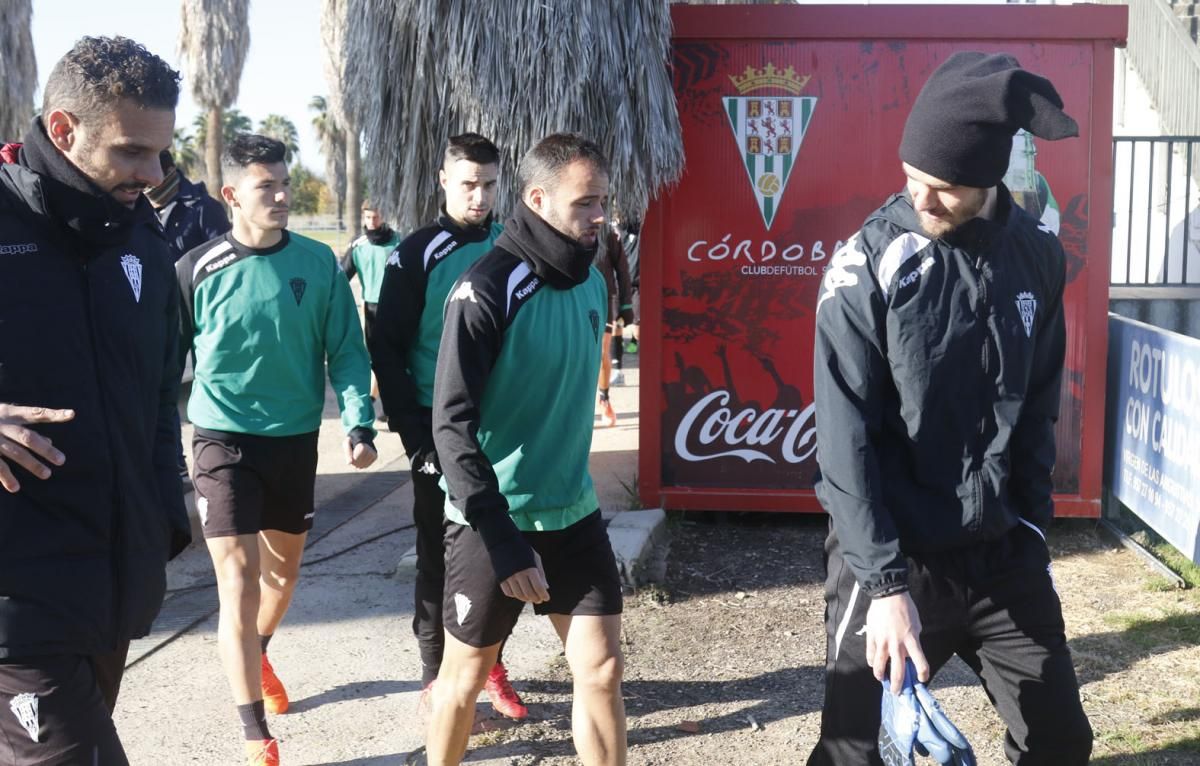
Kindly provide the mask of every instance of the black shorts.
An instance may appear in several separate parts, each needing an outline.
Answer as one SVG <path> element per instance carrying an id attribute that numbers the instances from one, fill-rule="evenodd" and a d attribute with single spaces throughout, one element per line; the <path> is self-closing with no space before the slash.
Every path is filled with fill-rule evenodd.
<path id="1" fill-rule="evenodd" d="M 57 655 L 0 662 L 0 763 L 9 766 L 40 764 L 127 766 L 128 762 L 97 681 L 91 658 L 77 655 Z"/>
<path id="2" fill-rule="evenodd" d="M 535 614 L 591 615 L 616 615 L 622 612 L 622 591 L 620 577 L 601 512 L 597 510 L 569 527 L 559 531 L 522 533 L 541 558 L 549 587 L 550 601 L 534 605 Z M 480 648 L 500 643 L 510 634 L 526 602 L 503 595 L 481 537 L 470 526 L 448 523 L 445 538 L 446 554 L 443 605 L 443 623 L 446 631 L 461 642 Z"/>
<path id="3" fill-rule="evenodd" d="M 363 328 L 365 342 L 369 350 L 371 344 L 374 324 L 376 319 L 378 303 L 364 302 L 363 306 L 364 310 Z"/>
<path id="4" fill-rule="evenodd" d="M 318 432 L 284 437 L 273 437 L 225 432 L 196 428 L 193 440 L 193 455 L 195 500 L 205 538 L 250 534 L 270 529 L 298 535 L 312 528 L 315 511 L 314 488 L 317 464 Z"/>

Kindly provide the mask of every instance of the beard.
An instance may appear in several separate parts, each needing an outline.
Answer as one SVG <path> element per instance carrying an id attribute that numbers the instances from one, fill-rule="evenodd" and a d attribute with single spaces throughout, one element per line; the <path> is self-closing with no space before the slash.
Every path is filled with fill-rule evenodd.
<path id="1" fill-rule="evenodd" d="M 978 197 L 964 202 L 957 210 L 951 210 L 943 207 L 935 211 L 936 216 L 920 211 L 916 211 L 919 224 L 923 233 L 934 239 L 943 238 L 951 234 L 967 222 L 977 217 L 986 205 L 988 200 L 989 190 L 980 189 Z"/>

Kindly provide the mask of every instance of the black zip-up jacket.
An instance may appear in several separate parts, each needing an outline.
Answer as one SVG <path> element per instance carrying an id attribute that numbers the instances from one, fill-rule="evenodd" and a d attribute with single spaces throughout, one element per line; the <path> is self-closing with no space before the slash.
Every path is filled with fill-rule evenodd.
<path id="1" fill-rule="evenodd" d="M 203 182 L 191 182 L 179 171 L 179 187 L 176 197 L 156 213 L 166 235 L 173 257 L 177 260 L 188 252 L 230 231 L 232 225 L 222 205 L 208 194 Z"/>
<path id="2" fill-rule="evenodd" d="M 67 459 L 44 481 L 10 463 L 22 486 L 15 495 L 0 489 L 0 659 L 59 654 L 94 654 L 113 650 L 119 642 L 147 634 L 164 598 L 166 560 L 189 542 L 190 532 L 177 465 L 177 441 L 172 418 L 179 390 L 178 299 L 171 254 L 149 203 L 140 197 L 134 211 L 123 207 L 81 175 L 50 143 L 37 123 L 18 153 L 11 144 L 1 152 L 8 164 L 0 165 L 0 403 L 74 409 L 72 422 L 31 427 L 52 441 Z"/>
<path id="3" fill-rule="evenodd" d="M 908 194 L 893 195 L 833 257 L 818 298 L 814 370 L 819 467 L 817 492 L 861 587 L 873 597 L 907 590 L 905 553 L 942 551 L 1001 536 L 1022 521 L 1044 529 L 1053 515 L 1051 474 L 1055 460 L 1054 425 L 1057 418 L 1065 345 L 1063 298 L 1066 259 L 1058 239 L 1017 206 L 1001 184 L 994 220 L 972 219 L 943 239 L 930 240 L 921 230 Z"/>

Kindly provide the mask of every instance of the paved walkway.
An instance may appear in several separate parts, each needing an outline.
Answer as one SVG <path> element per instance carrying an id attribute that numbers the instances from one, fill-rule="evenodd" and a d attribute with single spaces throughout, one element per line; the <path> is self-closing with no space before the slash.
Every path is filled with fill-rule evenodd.
<path id="1" fill-rule="evenodd" d="M 411 630 L 412 570 L 397 564 L 413 543 L 408 465 L 397 436 L 385 433 L 379 440 L 380 460 L 366 472 L 354 472 L 342 459 L 340 425 L 331 395 L 321 436 L 316 521 L 293 606 L 271 645 L 271 659 L 293 698 L 290 713 L 270 719 L 273 734 L 280 738 L 285 766 L 378 766 L 402 763 L 424 740 L 415 712 L 419 690 L 419 659 Z M 115 718 L 132 763 L 228 765 L 242 763 L 239 722 L 220 666 L 216 643 L 216 597 L 209 558 L 202 544 L 195 544 L 167 567 L 170 593 L 151 637 L 134 643 Z M 627 386 L 612 389 L 620 420 L 617 428 L 596 430 L 590 467 L 614 541 L 627 558 L 637 557 L 658 517 L 657 512 L 626 513 L 634 498 L 638 431 L 636 369 L 626 369 Z M 561 651 L 549 623 L 526 610 L 506 650 L 506 662 L 518 690 L 524 679 L 536 679 Z"/>

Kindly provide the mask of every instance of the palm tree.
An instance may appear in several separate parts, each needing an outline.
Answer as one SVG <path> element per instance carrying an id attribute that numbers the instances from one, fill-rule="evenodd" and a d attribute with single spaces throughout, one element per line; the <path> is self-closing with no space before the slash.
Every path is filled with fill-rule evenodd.
<path id="1" fill-rule="evenodd" d="M 309 109 L 315 113 L 312 119 L 312 124 L 320 141 L 321 151 L 324 156 L 327 181 L 334 195 L 339 229 L 343 227 L 344 206 L 346 191 L 346 165 L 345 138 L 329 110 L 327 99 L 319 95 L 313 97 L 309 104 Z"/>
<path id="2" fill-rule="evenodd" d="M 0 4 L 0 141 L 15 141 L 20 139 L 29 126 L 31 118 L 35 112 L 33 96 L 37 83 L 37 70 L 31 31 L 32 0 L 7 0 Z"/>
<path id="3" fill-rule="evenodd" d="M 289 166 L 297 157 L 299 152 L 297 128 L 291 120 L 285 116 L 277 114 L 269 114 L 259 123 L 258 133 L 275 139 L 283 143 L 285 147 L 285 161 Z"/>
<path id="4" fill-rule="evenodd" d="M 631 218 L 640 218 L 654 192 L 680 175 L 684 163 L 680 128 L 668 66 L 671 27 L 668 0 L 622 3 L 625 12 L 614 16 L 611 3 L 574 3 L 570 14 L 555 8 L 563 4 L 532 0 L 480 3 L 476 0 L 348 0 L 345 49 L 349 51 L 342 89 L 353 113 L 359 114 L 372 160 L 367 169 L 372 193 L 401 230 L 427 222 L 435 213 L 437 161 L 449 135 L 471 129 L 493 138 L 503 150 L 502 172 L 511 179 L 520 156 L 543 135 L 562 130 L 580 131 L 597 141 L 608 153 L 614 202 Z M 502 183 L 498 211 L 509 208 L 512 183 Z"/>
<path id="5" fill-rule="evenodd" d="M 222 116 L 223 128 L 221 132 L 221 146 L 227 145 L 237 134 L 252 132 L 253 128 L 252 119 L 235 108 L 231 108 L 223 111 Z M 203 157 L 207 154 L 208 116 L 207 112 L 197 115 L 193 123 L 195 145 L 197 153 Z"/>
<path id="6" fill-rule="evenodd" d="M 236 101 L 243 68 L 250 42 L 248 19 L 249 0 L 182 0 L 182 15 L 178 50 L 189 79 L 193 98 L 207 113 L 207 136 L 215 140 L 205 140 L 205 160 L 209 191 L 221 189 L 220 157 L 223 146 L 222 140 L 223 112 Z"/>
<path id="7" fill-rule="evenodd" d="M 184 175 L 190 179 L 195 178 L 200 162 L 200 155 L 197 150 L 196 140 L 191 135 L 186 133 L 184 128 L 180 127 L 174 130 L 172 153 L 177 166 Z"/>
<path id="8" fill-rule="evenodd" d="M 328 91 L 328 109 L 343 137 L 344 154 L 345 198 L 352 217 L 357 216 L 362 203 L 363 187 L 361 168 L 362 164 L 360 143 L 361 121 L 351 102 L 343 97 L 347 56 L 346 49 L 348 18 L 350 0 L 323 0 L 320 26 L 324 56 L 324 70 Z"/>

